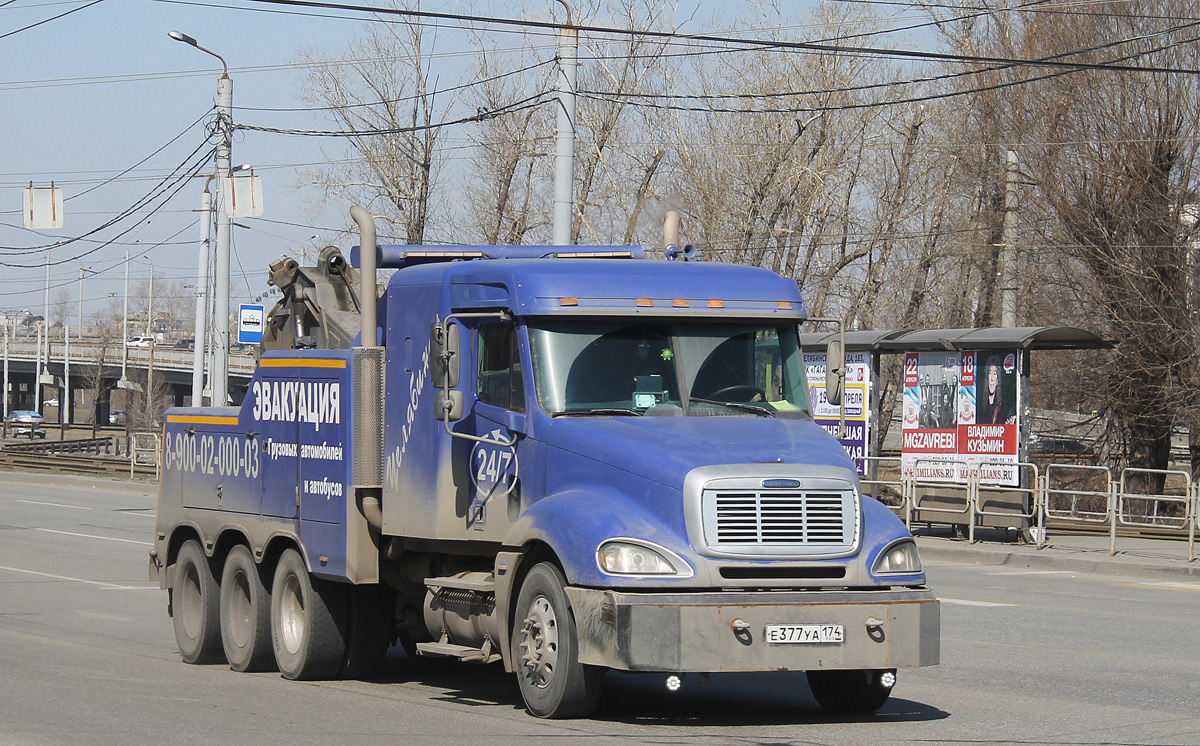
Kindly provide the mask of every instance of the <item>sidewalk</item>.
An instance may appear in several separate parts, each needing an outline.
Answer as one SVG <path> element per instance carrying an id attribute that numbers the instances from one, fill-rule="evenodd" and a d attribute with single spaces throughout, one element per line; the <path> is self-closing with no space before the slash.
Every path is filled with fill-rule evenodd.
<path id="1" fill-rule="evenodd" d="M 920 554 L 924 560 L 1003 566 L 1018 568 L 1063 570 L 1107 575 L 1172 578 L 1181 580 L 1194 579 L 1200 582 L 1200 560 L 1188 563 L 1188 541 L 1117 537 L 1115 555 L 1110 557 L 1110 537 L 1105 535 L 1058 534 L 1051 532 L 1043 549 L 1039 550 L 1033 545 L 1016 543 L 1013 538 L 1016 534 L 997 529 L 976 529 L 976 544 L 937 532 L 931 536 L 921 524 L 914 527 Z"/>

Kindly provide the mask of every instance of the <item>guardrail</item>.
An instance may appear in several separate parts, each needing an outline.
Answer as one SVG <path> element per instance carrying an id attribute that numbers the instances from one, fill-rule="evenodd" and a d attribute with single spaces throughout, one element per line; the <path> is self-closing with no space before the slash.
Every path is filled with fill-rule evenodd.
<path id="1" fill-rule="evenodd" d="M 1056 525 L 1106 529 L 1110 537 L 1110 556 L 1117 553 L 1118 527 L 1149 530 L 1187 539 L 1187 562 L 1196 562 L 1196 536 L 1200 515 L 1200 486 L 1186 471 L 1125 468 L 1117 474 L 1107 467 L 1050 463 L 1042 474 L 1034 463 L 987 462 L 968 466 L 958 462 L 936 462 L 937 469 L 966 466 L 967 482 L 944 481 L 946 474 L 918 478 L 926 461 L 918 459 L 911 470 L 896 470 L 901 473 L 890 478 L 879 477 L 877 468 L 870 469 L 871 478 L 863 479 L 864 492 L 873 496 L 884 485 L 901 499 L 887 502 L 911 529 L 913 522 L 966 526 L 968 539 L 974 544 L 976 526 L 988 523 L 1028 529 L 1039 550 L 1046 545 L 1048 519 L 1053 519 Z M 978 467 L 993 465 L 1015 466 L 1021 472 L 1020 487 L 994 484 L 980 480 Z M 893 458 L 868 459 L 874 468 L 900 460 Z"/>
<path id="2" fill-rule="evenodd" d="M 0 465 L 25 469 L 95 475 L 159 477 L 160 460 L 159 437 L 157 433 L 133 433 L 127 449 L 120 448 L 117 436 L 104 436 L 93 438 L 49 439 L 27 443 L 7 442 L 0 446 Z"/>
<path id="3" fill-rule="evenodd" d="M 105 455 L 116 454 L 115 438 L 111 436 L 104 436 L 95 438 L 81 438 L 65 440 L 48 440 L 26 443 L 9 443 L 4 446 L 4 450 L 11 452 L 47 454 L 72 454 L 85 453 L 99 455 Z"/>

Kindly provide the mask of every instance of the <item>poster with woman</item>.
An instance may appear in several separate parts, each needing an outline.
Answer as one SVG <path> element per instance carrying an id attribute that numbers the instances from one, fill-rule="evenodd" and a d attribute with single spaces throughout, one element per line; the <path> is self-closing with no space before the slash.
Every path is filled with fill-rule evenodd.
<path id="1" fill-rule="evenodd" d="M 986 484 L 1017 485 L 1018 474 L 1015 465 L 1018 459 L 1017 412 L 1018 388 L 1017 363 L 1018 357 L 1016 351 L 974 351 L 962 353 L 964 373 L 959 400 L 959 450 L 968 462 L 969 468 L 977 473 L 980 481 Z"/>
<path id="2" fill-rule="evenodd" d="M 966 483 L 974 473 L 982 483 L 1013 486 L 1017 483 L 1018 355 L 1015 350 L 922 353 L 907 353 L 905 357 L 905 381 L 902 448 L 903 467 L 918 480 Z"/>
<path id="3" fill-rule="evenodd" d="M 986 362 L 980 372 L 976 396 L 977 424 L 1015 424 L 1016 398 L 1015 353 L 1008 353 L 1005 357 L 1008 366 L 1002 364 L 1001 354 L 988 354 Z"/>

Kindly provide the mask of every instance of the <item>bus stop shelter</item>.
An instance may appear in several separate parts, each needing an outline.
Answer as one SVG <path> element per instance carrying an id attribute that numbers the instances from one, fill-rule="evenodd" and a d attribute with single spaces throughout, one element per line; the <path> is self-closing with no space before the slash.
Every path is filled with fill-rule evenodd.
<path id="1" fill-rule="evenodd" d="M 846 391 L 861 384 L 868 409 L 862 413 L 862 433 L 862 442 L 842 443 L 857 460 L 865 483 L 874 483 L 881 461 L 898 461 L 910 488 L 915 484 L 921 492 L 912 503 L 924 506 L 914 520 L 954 524 L 966 522 L 963 505 L 987 493 L 983 525 L 1023 528 L 1032 476 L 1027 464 L 1032 434 L 1030 361 L 1033 351 L 1111 349 L 1116 343 L 1084 329 L 1066 326 L 867 330 L 845 332 L 847 364 L 852 376 Z M 903 355 L 901 456 L 897 459 L 882 458 L 876 433 L 880 420 L 880 362 L 885 355 Z M 801 344 L 806 351 L 824 350 L 837 332 L 802 333 Z M 806 352 L 806 362 L 820 358 L 814 379 L 823 387 L 824 361 L 822 354 Z M 964 486 L 973 491 L 974 498 L 964 497 Z"/>

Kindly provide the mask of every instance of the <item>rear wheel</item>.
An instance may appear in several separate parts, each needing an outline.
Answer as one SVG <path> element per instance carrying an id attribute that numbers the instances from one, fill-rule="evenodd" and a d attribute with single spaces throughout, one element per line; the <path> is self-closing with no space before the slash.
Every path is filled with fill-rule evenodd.
<path id="1" fill-rule="evenodd" d="M 271 639 L 270 612 L 271 598 L 258 566 L 246 546 L 238 545 L 231 550 L 225 561 L 220 590 L 220 627 L 225 656 L 234 671 L 264 671 L 273 667 L 274 661 Z"/>
<path id="2" fill-rule="evenodd" d="M 172 614 L 176 639 L 183 661 L 193 664 L 218 663 L 222 654 L 222 649 L 219 614 L 219 587 L 209 562 L 198 542 L 189 539 L 181 547 L 176 558 L 174 578 L 171 593 Z"/>
<path id="3" fill-rule="evenodd" d="M 547 562 L 533 567 L 523 581 L 517 600 L 512 641 L 512 653 L 521 692 L 529 711 L 538 717 L 559 718 L 582 716 L 590 713 L 599 701 L 605 669 L 580 663 L 578 657 L 578 638 L 574 618 L 564 590 L 565 580 L 558 568 Z"/>
<path id="4" fill-rule="evenodd" d="M 370 677 L 379 670 L 395 637 L 393 621 L 394 617 L 395 594 L 387 587 L 376 585 L 364 585 L 350 587 L 349 613 L 349 638 L 341 674 L 342 678 L 353 679 Z"/>
<path id="5" fill-rule="evenodd" d="M 879 709 L 888 699 L 896 681 L 896 670 L 837 670 L 807 671 L 807 677 L 812 693 L 825 711 L 841 713 L 872 713 Z"/>
<path id="6" fill-rule="evenodd" d="M 299 553 L 289 548 L 281 556 L 275 572 L 271 597 L 271 628 L 274 653 L 281 674 L 286 678 L 296 680 L 323 680 L 336 678 L 342 666 L 346 650 L 345 625 L 346 597 L 344 588 L 312 577 Z"/>

